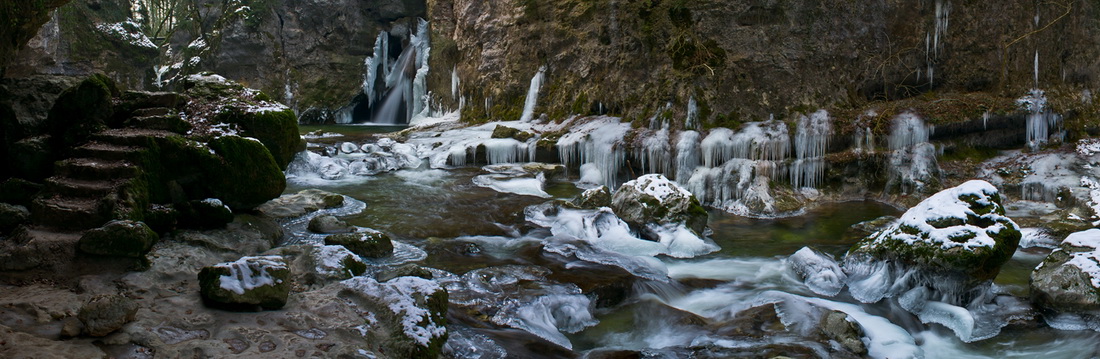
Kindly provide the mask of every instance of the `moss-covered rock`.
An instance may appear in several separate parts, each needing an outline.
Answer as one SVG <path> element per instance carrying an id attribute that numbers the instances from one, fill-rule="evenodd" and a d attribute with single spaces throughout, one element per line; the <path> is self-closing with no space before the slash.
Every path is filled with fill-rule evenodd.
<path id="1" fill-rule="evenodd" d="M 388 333 L 377 333 L 375 338 L 382 347 L 387 348 L 387 352 L 395 357 L 410 358 L 438 358 L 442 353 L 442 348 L 448 337 L 446 326 L 447 320 L 448 294 L 446 290 L 433 281 L 415 277 L 400 277 L 384 282 L 365 277 L 356 277 L 341 283 L 347 288 L 340 294 L 349 299 L 361 301 L 369 307 L 381 307 L 390 309 L 376 314 L 378 320 L 384 328 L 389 328 Z"/>
<path id="2" fill-rule="evenodd" d="M 611 207 L 615 213 L 626 222 L 634 226 L 644 226 L 649 223 L 667 224 L 674 223 L 682 223 L 697 234 L 702 234 L 707 224 L 708 213 L 700 204 L 697 198 L 688 191 L 660 174 L 648 174 L 623 184 L 612 196 Z"/>
<path id="3" fill-rule="evenodd" d="M 331 235 L 325 238 L 325 244 L 330 245 L 340 245 L 361 256 L 369 258 L 380 258 L 387 257 L 393 254 L 394 249 L 391 238 L 386 234 L 379 231 L 369 229 L 361 232 Z"/>
<path id="4" fill-rule="evenodd" d="M 856 244 L 849 252 L 848 261 L 870 259 L 894 262 L 903 266 L 924 271 L 961 275 L 968 279 L 966 284 L 972 286 L 979 282 L 993 279 L 999 272 L 1001 266 L 1010 258 L 1017 248 L 1021 235 L 1018 226 L 1006 215 L 997 189 L 985 181 L 973 180 L 956 187 L 947 189 L 928 198 L 909 210 L 896 222 Z"/>
<path id="5" fill-rule="evenodd" d="M 525 142 L 535 136 L 532 133 L 509 127 L 501 125 L 497 125 L 494 129 L 492 133 L 491 138 L 511 138 L 521 142 Z"/>
<path id="6" fill-rule="evenodd" d="M 113 80 L 102 74 L 95 74 L 74 87 L 66 90 L 60 94 L 47 119 L 47 123 L 55 142 L 62 145 L 74 145 L 86 139 L 93 133 L 106 127 L 107 122 L 112 118 L 114 111 L 112 100 L 120 94 Z"/>
<path id="7" fill-rule="evenodd" d="M 331 245 L 313 245 L 308 244 L 281 247 L 273 251 L 287 259 L 294 279 L 297 284 L 309 286 L 323 286 L 333 282 L 344 280 L 361 275 L 366 272 L 367 266 L 356 254 L 341 246 Z"/>
<path id="8" fill-rule="evenodd" d="M 102 295 L 94 298 L 81 307 L 77 316 L 84 326 L 84 332 L 91 336 L 98 337 L 105 336 L 119 329 L 124 325 L 134 320 L 138 309 L 137 303 L 126 297 L 119 295 Z"/>
<path id="9" fill-rule="evenodd" d="M 1035 303 L 1044 308 L 1058 312 L 1093 313 L 1100 311 L 1100 229 L 1091 229 L 1072 234 L 1063 241 L 1060 247 L 1051 253 L 1032 273 L 1030 278 L 1031 298 Z"/>
<path id="10" fill-rule="evenodd" d="M 298 121 L 294 113 L 290 108 L 279 108 L 232 110 L 225 113 L 222 118 L 224 122 L 238 124 L 241 130 L 241 135 L 258 139 L 269 149 L 280 168 L 285 170 L 287 166 L 293 159 L 300 145 L 301 139 L 297 125 Z"/>
<path id="11" fill-rule="evenodd" d="M 602 186 L 586 190 L 573 202 L 577 207 L 587 209 L 592 209 L 611 206 L 612 198 L 610 191 L 606 186 Z"/>
<path id="12" fill-rule="evenodd" d="M 159 239 L 158 235 L 144 223 L 126 220 L 113 220 L 102 227 L 90 230 L 84 233 L 77 243 L 78 247 L 82 252 L 95 255 L 139 258 L 144 256 Z"/>
<path id="13" fill-rule="evenodd" d="M 208 145 L 222 160 L 220 168 L 207 179 L 212 194 L 231 208 L 237 210 L 249 210 L 280 195 L 286 187 L 285 176 L 266 147 L 260 141 L 234 136 L 225 136 L 211 141 Z"/>
<path id="14" fill-rule="evenodd" d="M 211 306 L 243 310 L 254 310 L 258 307 L 265 309 L 278 309 L 286 304 L 290 289 L 290 270 L 281 256 L 258 256 L 256 257 L 242 257 L 238 261 L 222 263 L 203 268 L 198 275 L 200 292 L 206 304 Z"/>

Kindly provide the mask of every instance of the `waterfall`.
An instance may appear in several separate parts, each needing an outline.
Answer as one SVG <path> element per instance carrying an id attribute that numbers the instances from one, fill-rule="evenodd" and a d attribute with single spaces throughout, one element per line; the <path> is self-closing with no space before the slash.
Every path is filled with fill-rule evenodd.
<path id="1" fill-rule="evenodd" d="M 622 140 L 631 129 L 630 123 L 621 123 L 618 118 L 610 117 L 601 117 L 574 127 L 570 132 L 562 136 L 556 144 L 563 164 L 568 168 L 580 166 L 582 181 L 594 184 L 599 184 L 614 188 L 619 184 L 618 173 L 625 161 L 625 152 L 623 148 Z"/>
<path id="2" fill-rule="evenodd" d="M 699 154 L 700 148 L 700 134 L 695 131 L 681 131 L 679 135 L 676 145 L 675 175 L 674 179 L 681 183 L 686 183 L 700 163 L 700 158 Z"/>
<path id="3" fill-rule="evenodd" d="M 535 75 L 531 78 L 529 89 L 527 94 L 523 111 L 519 120 L 522 122 L 527 122 L 532 119 L 537 102 L 539 89 L 541 86 L 545 76 L 546 66 L 542 66 Z"/>
<path id="4" fill-rule="evenodd" d="M 831 120 L 826 110 L 820 110 L 808 116 L 802 116 L 799 120 L 794 144 L 796 158 L 792 163 L 790 170 L 791 183 L 794 188 L 807 187 L 815 188 L 823 177 L 825 163 L 824 156 L 827 149 L 829 137 L 831 133 Z"/>
<path id="5" fill-rule="evenodd" d="M 698 130 L 700 126 L 698 122 L 698 108 L 697 103 L 693 96 L 690 97 L 688 102 L 684 128 L 690 130 Z"/>
<path id="6" fill-rule="evenodd" d="M 365 73 L 363 77 L 362 94 L 364 99 L 353 105 L 347 117 L 351 120 L 346 123 L 367 121 L 377 124 L 412 124 L 430 113 L 427 96 L 428 59 L 430 52 L 428 22 L 419 18 L 416 30 L 410 34 L 408 46 L 404 48 L 395 60 L 391 61 L 389 50 L 389 33 L 381 31 L 375 41 L 374 53 L 364 60 Z"/>
<path id="7" fill-rule="evenodd" d="M 458 95 L 460 80 L 457 71 L 457 65 L 453 67 L 451 75 L 451 92 L 452 100 L 458 100 Z"/>

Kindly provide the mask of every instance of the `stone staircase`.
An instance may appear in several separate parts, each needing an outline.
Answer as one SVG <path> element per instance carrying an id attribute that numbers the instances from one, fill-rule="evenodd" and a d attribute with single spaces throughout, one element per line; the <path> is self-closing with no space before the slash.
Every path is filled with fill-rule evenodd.
<path id="1" fill-rule="evenodd" d="M 141 160 L 151 137 L 164 137 L 184 134 L 189 128 L 187 123 L 173 115 L 171 108 L 155 107 L 136 110 L 133 115 L 123 123 L 125 127 L 104 130 L 92 135 L 89 141 L 73 149 L 72 157 L 55 163 L 54 176 L 46 179 L 44 187 L 32 204 L 32 222 L 41 227 L 74 232 L 99 227 L 110 220 L 123 218 L 128 211 L 143 209 L 125 207 L 146 204 L 130 201 L 128 190 L 143 191 L 141 175 Z"/>

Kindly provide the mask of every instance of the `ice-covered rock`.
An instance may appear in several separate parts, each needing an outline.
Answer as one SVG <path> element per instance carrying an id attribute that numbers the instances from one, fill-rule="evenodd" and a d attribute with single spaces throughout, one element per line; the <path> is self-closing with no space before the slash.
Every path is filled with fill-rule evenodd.
<path id="1" fill-rule="evenodd" d="M 1073 233 L 1064 240 L 1059 248 L 1052 252 L 1031 274 L 1031 294 L 1033 301 L 1046 308 L 1059 312 L 1087 312 L 1096 313 L 1100 312 L 1100 229 L 1094 229 Z"/>
<path id="2" fill-rule="evenodd" d="M 833 258 L 827 254 L 819 252 L 809 247 L 804 247 L 788 258 L 786 263 L 791 270 L 814 292 L 821 295 L 834 296 L 840 292 L 847 277 Z"/>
<path id="3" fill-rule="evenodd" d="M 198 275 L 200 290 L 205 301 L 209 304 L 224 306 L 229 308 L 252 309 L 258 306 L 267 309 L 278 309 L 286 304 L 290 289 L 290 271 L 282 256 L 256 256 L 254 257 L 243 257 L 236 261 L 217 264 L 203 268 Z"/>
<path id="4" fill-rule="evenodd" d="M 697 235 L 702 234 L 706 226 L 708 214 L 691 192 L 660 174 L 648 174 L 623 184 L 612 196 L 611 207 L 616 214 L 626 222 L 634 226 L 642 228 L 653 223 L 664 225 L 671 224 L 683 224 Z"/>
<path id="5" fill-rule="evenodd" d="M 851 276 L 848 263 L 875 261 L 888 261 L 907 268 L 923 271 L 958 275 L 965 278 L 964 288 L 993 278 L 999 273 L 1001 265 L 1009 259 L 1017 248 L 1021 235 L 1018 227 L 1005 213 L 998 190 L 986 181 L 973 180 L 937 193 L 910 209 L 891 225 L 856 244 L 845 258 L 846 270 Z"/>
<path id="6" fill-rule="evenodd" d="M 578 207 L 588 209 L 593 209 L 601 207 L 607 207 L 611 205 L 612 199 L 610 190 L 605 186 L 601 186 L 585 190 L 574 202 Z"/>
<path id="7" fill-rule="evenodd" d="M 336 245 L 315 245 L 305 244 L 281 247 L 272 251 L 285 258 L 296 283 L 304 285 L 323 285 L 361 275 L 367 270 L 367 265 L 354 253 L 344 247 Z"/>

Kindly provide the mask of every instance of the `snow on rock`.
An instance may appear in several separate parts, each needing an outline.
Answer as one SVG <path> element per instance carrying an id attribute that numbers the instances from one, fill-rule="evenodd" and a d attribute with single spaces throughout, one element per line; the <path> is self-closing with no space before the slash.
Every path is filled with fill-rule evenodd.
<path id="1" fill-rule="evenodd" d="M 1021 236 L 1018 226 L 1005 215 L 998 190 L 986 181 L 973 180 L 937 193 L 910 209 L 891 225 L 856 244 L 845 257 L 844 269 L 849 276 L 849 288 L 860 301 L 873 302 L 885 296 L 895 296 L 915 286 L 929 285 L 948 296 L 958 296 L 993 278 L 999 273 L 1001 265 L 1011 258 L 1019 243 Z"/>
<path id="2" fill-rule="evenodd" d="M 1051 253 L 1031 274 L 1031 287 L 1033 299 L 1042 306 L 1060 312 L 1085 313 L 1094 315 L 1100 308 L 1100 229 L 1095 228 L 1069 235 L 1062 243 L 1060 247 Z"/>
<path id="3" fill-rule="evenodd" d="M 131 20 L 122 22 L 102 24 L 95 25 L 97 29 L 105 33 L 116 37 L 132 45 L 142 47 L 154 49 L 160 48 L 150 40 L 141 30 L 141 25 Z"/>
<path id="4" fill-rule="evenodd" d="M 475 185 L 492 189 L 499 192 L 533 196 L 547 198 L 552 197 L 544 190 L 547 180 L 547 171 L 553 171 L 558 168 L 548 165 L 540 167 L 534 164 L 526 165 L 498 165 L 484 166 L 483 170 L 490 173 L 474 177 L 472 181 Z"/>
<path id="5" fill-rule="evenodd" d="M 204 298 L 212 302 L 233 306 L 249 305 L 272 309 L 276 309 L 285 305 L 290 289 L 289 277 L 290 272 L 286 263 L 281 256 L 254 256 L 252 257 L 243 257 L 236 261 L 223 263 L 203 268 L 198 275 L 201 292 Z"/>
<path id="6" fill-rule="evenodd" d="M 446 322 L 447 291 L 432 281 L 416 277 L 398 277 L 386 282 L 380 282 L 370 277 L 356 277 L 340 282 L 347 288 L 366 298 L 373 300 L 389 309 L 390 313 L 387 317 L 393 320 L 403 335 L 409 339 L 412 345 L 422 347 L 421 351 L 437 351 L 441 349 L 447 335 Z"/>
<path id="7" fill-rule="evenodd" d="M 648 174 L 625 183 L 613 194 L 611 207 L 618 216 L 628 223 L 635 226 L 644 227 L 650 224 L 683 224 L 697 234 L 702 234 L 705 228 L 708 215 L 706 211 L 692 193 L 678 184 L 659 174 Z"/>

